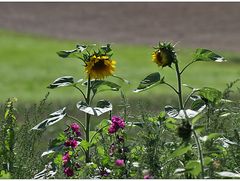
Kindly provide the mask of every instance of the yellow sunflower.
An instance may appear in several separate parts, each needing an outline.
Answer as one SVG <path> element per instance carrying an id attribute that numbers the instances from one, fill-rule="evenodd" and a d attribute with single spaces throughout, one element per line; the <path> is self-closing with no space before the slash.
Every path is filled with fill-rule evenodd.
<path id="1" fill-rule="evenodd" d="M 175 62 L 176 62 L 176 54 L 174 50 L 174 46 L 173 46 L 169 43 L 159 43 L 159 47 L 152 53 L 152 58 L 153 62 L 155 62 L 158 66 L 162 66 L 163 67 L 167 66 L 171 67 L 171 64 Z"/>
<path id="2" fill-rule="evenodd" d="M 164 53 L 159 50 L 158 50 L 152 53 L 152 59 L 158 66 L 162 66 L 163 67 L 167 65 L 168 63 L 168 61 L 166 53 Z"/>
<path id="3" fill-rule="evenodd" d="M 91 79 L 103 79 L 107 76 L 108 76 L 112 75 L 115 70 L 115 67 L 116 61 L 110 59 L 109 56 L 105 55 L 101 56 L 92 55 L 89 60 L 89 61 L 86 62 L 85 72 L 89 75 Z"/>

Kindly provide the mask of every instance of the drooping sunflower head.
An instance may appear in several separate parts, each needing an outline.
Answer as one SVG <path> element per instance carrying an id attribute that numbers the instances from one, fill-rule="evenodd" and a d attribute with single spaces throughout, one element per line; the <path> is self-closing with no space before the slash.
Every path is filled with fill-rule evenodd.
<path id="1" fill-rule="evenodd" d="M 152 54 L 152 58 L 153 62 L 155 62 L 158 66 L 162 66 L 163 67 L 167 66 L 171 67 L 171 64 L 175 62 L 176 62 L 176 52 L 174 51 L 174 47 L 171 43 L 167 43 L 163 42 L 165 43 L 159 43 L 159 47 L 155 48 L 156 49 Z"/>
<path id="2" fill-rule="evenodd" d="M 108 76 L 112 75 L 115 70 L 115 67 L 116 61 L 111 59 L 110 58 L 108 55 L 100 55 L 94 54 L 89 57 L 88 61 L 84 62 L 86 63 L 85 68 L 85 72 L 89 75 L 91 79 L 103 79 Z"/>

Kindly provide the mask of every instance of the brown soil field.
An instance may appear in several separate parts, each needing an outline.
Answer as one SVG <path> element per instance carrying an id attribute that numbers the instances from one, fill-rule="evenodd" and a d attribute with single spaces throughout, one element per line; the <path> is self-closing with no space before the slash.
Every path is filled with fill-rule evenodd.
<path id="1" fill-rule="evenodd" d="M 0 28 L 3 29 L 52 37 L 63 39 L 78 40 L 88 40 L 94 42 L 126 43 L 131 44 L 140 44 L 155 45 L 159 41 L 165 41 L 180 42 L 181 46 L 190 47 L 201 47 L 224 50 L 239 51 L 240 47 L 240 3 L 236 2 L 232 3 L 220 2 L 218 3 L 202 2 L 115 2 L 24 2 L 0 2 Z"/>

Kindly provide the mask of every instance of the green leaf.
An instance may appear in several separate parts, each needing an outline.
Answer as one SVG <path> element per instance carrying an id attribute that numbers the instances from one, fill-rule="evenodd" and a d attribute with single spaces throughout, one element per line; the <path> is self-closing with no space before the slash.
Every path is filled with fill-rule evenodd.
<path id="1" fill-rule="evenodd" d="M 96 127 L 97 130 L 99 130 L 108 126 L 111 124 L 111 121 L 107 119 L 103 119 Z"/>
<path id="2" fill-rule="evenodd" d="M 121 86 L 115 83 L 109 81 L 103 80 L 91 80 L 91 88 L 94 94 L 97 94 L 95 93 L 105 91 L 109 90 L 114 91 L 120 91 L 118 90 L 122 87 Z M 86 86 L 87 86 L 87 81 L 82 84 Z"/>
<path id="3" fill-rule="evenodd" d="M 74 80 L 72 76 L 62 76 L 64 77 L 57 78 L 57 79 L 53 81 L 54 82 L 47 87 L 47 88 L 54 89 L 54 88 L 63 87 L 70 86 L 74 85 Z M 84 79 L 81 79 L 77 82 L 80 82 Z"/>
<path id="4" fill-rule="evenodd" d="M 81 147 L 85 150 L 86 150 L 90 147 L 90 143 L 85 140 L 82 140 L 80 144 Z"/>
<path id="5" fill-rule="evenodd" d="M 188 161 L 185 167 L 187 171 L 187 172 L 194 176 L 198 176 L 201 172 L 201 165 L 199 161 L 191 160 L 189 161 Z"/>
<path id="6" fill-rule="evenodd" d="M 222 62 L 227 61 L 224 59 L 225 58 L 217 54 L 210 50 L 206 49 L 199 48 L 197 49 L 196 50 L 196 51 L 194 55 L 194 61 L 207 61 Z"/>
<path id="7" fill-rule="evenodd" d="M 138 87 L 133 92 L 137 93 L 138 92 L 144 91 L 153 87 L 161 83 L 163 81 L 160 79 L 160 75 L 159 72 L 154 72 L 156 73 L 153 73 L 149 75 L 141 81 Z"/>
<path id="8" fill-rule="evenodd" d="M 215 172 L 216 174 L 222 177 L 229 178 L 240 178 L 240 174 L 239 173 L 235 173 L 227 171 L 222 171 L 224 172 Z"/>
<path id="9" fill-rule="evenodd" d="M 73 49 L 75 50 L 65 50 L 59 51 L 57 52 L 58 56 L 62 57 L 63 58 L 71 58 L 75 57 L 75 53 L 77 52 L 77 49 Z"/>
<path id="10" fill-rule="evenodd" d="M 167 118 L 169 119 L 165 120 L 165 124 L 168 129 L 175 131 L 177 128 L 178 127 L 177 120 L 176 120 L 172 118 Z"/>
<path id="11" fill-rule="evenodd" d="M 201 107 L 205 105 L 205 103 L 201 98 L 199 99 L 194 100 L 191 106 L 191 109 L 195 111 L 199 110 Z"/>
<path id="12" fill-rule="evenodd" d="M 65 111 L 66 107 L 64 107 L 64 108 L 57 111 L 49 115 L 49 117 L 37 125 L 30 130 L 42 130 L 47 128 L 47 127 L 52 125 L 63 119 L 66 115 Z"/>
<path id="13" fill-rule="evenodd" d="M 216 103 L 220 102 L 220 101 L 222 98 L 222 93 L 218 90 L 214 88 L 206 87 L 204 87 L 200 89 L 199 94 L 203 99 L 205 99 L 210 102 L 215 104 Z"/>
<path id="14" fill-rule="evenodd" d="M 191 147 L 193 146 L 189 145 L 185 145 L 187 146 L 182 146 L 175 150 L 170 156 L 170 158 L 173 158 L 178 157 L 186 153 L 191 150 Z"/>
<path id="15" fill-rule="evenodd" d="M 204 166 L 206 166 L 210 164 L 213 160 L 211 157 L 206 156 L 205 158 L 204 156 Z"/>
<path id="16" fill-rule="evenodd" d="M 78 102 L 77 104 L 77 108 L 82 111 L 88 114 L 94 115 L 95 116 L 99 116 L 103 114 L 104 113 L 108 112 L 112 110 L 112 104 L 108 101 L 104 100 L 100 100 L 97 104 L 96 107 L 93 108 L 88 106 L 88 104 L 82 101 Z"/>
<path id="17" fill-rule="evenodd" d="M 200 140 L 204 142 L 217 138 L 221 136 L 221 134 L 217 133 L 210 133 L 209 135 L 202 137 L 200 137 Z"/>

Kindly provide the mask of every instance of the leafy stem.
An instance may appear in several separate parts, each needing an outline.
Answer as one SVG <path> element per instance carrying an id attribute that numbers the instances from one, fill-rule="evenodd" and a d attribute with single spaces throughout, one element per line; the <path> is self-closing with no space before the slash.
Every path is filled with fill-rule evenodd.
<path id="1" fill-rule="evenodd" d="M 180 73 L 180 76 L 185 70 L 185 69 L 195 62 L 196 61 L 192 61 L 190 62 L 184 67 Z"/>
<path id="2" fill-rule="evenodd" d="M 90 141 L 90 143 L 91 143 L 96 135 L 102 131 L 105 127 L 109 126 L 110 125 L 106 125 L 104 126 L 95 132 L 95 133 L 92 137 Z"/>
<path id="3" fill-rule="evenodd" d="M 173 86 L 166 82 L 162 83 L 168 86 L 172 89 L 178 94 L 178 92 Z"/>
<path id="4" fill-rule="evenodd" d="M 198 91 L 200 90 L 196 89 L 193 89 L 192 91 L 185 100 L 184 104 L 184 108 L 185 108 L 187 103 L 193 94 L 197 92 Z"/>
<path id="5" fill-rule="evenodd" d="M 86 140 L 89 144 L 90 138 L 90 119 L 91 115 L 86 113 L 85 116 L 86 133 Z M 87 93 L 86 102 L 90 107 L 90 103 L 91 99 L 90 101 L 91 91 L 91 80 L 89 75 L 87 85 Z M 90 150 L 91 149 L 87 148 L 86 153 L 86 163 L 89 163 L 90 161 Z"/>
<path id="6" fill-rule="evenodd" d="M 75 85 L 73 87 L 80 91 L 80 92 L 83 96 L 85 100 L 86 102 L 87 100 L 87 99 L 84 93 L 80 88 Z"/>
<path id="7" fill-rule="evenodd" d="M 199 157 L 201 166 L 201 179 L 204 179 L 204 162 L 203 158 L 202 149 L 199 139 L 199 138 L 195 130 L 193 130 L 193 134 L 197 145 Z"/>
<path id="8" fill-rule="evenodd" d="M 181 75 L 178 64 L 178 60 L 177 62 L 175 62 L 176 73 L 178 84 L 178 91 L 177 92 L 179 100 L 179 109 L 182 110 L 184 109 L 182 97 L 182 89 L 181 85 L 182 87 L 181 82 Z"/>

